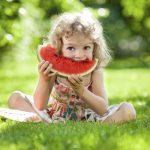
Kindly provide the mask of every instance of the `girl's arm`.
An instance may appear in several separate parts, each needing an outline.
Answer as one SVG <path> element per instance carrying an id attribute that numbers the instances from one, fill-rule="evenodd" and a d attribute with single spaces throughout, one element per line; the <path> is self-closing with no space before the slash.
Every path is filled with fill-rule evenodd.
<path id="1" fill-rule="evenodd" d="M 49 98 L 54 82 L 56 77 L 55 73 L 50 73 L 52 65 L 47 61 L 45 61 L 43 60 L 38 66 L 39 76 L 39 80 L 37 85 L 33 96 L 34 100 L 34 103 L 37 109 L 41 110 L 45 109 L 48 103 Z"/>
<path id="2" fill-rule="evenodd" d="M 99 70 L 94 71 L 92 75 L 92 91 L 90 91 L 85 87 L 83 85 L 82 79 L 80 77 L 74 76 L 69 77 L 68 80 L 70 83 L 72 87 L 78 95 L 79 96 L 88 104 L 90 108 L 94 110 L 97 114 L 102 115 L 107 111 L 108 103 L 107 97 L 104 85 L 103 72 L 103 70 L 101 69 L 97 69 Z"/>
<path id="3" fill-rule="evenodd" d="M 90 91 L 86 88 L 84 87 L 82 98 L 89 106 L 90 107 L 94 110 L 97 114 L 102 115 L 107 111 L 108 104 L 108 100 L 104 84 L 103 71 L 103 69 L 99 69 L 95 71 L 94 71 L 92 75 L 92 91 Z"/>

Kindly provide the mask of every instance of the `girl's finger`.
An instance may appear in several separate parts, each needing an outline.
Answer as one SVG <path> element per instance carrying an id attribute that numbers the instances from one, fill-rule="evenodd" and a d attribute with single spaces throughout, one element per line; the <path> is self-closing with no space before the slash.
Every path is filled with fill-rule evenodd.
<path id="1" fill-rule="evenodd" d="M 79 83 L 73 78 L 71 77 L 68 77 L 68 79 L 69 83 L 75 86 Z"/>
<path id="2" fill-rule="evenodd" d="M 82 83 L 83 81 L 83 77 L 79 75 L 78 74 L 78 78 Z"/>
<path id="3" fill-rule="evenodd" d="M 42 60 L 38 65 L 38 69 L 40 69 L 43 64 L 44 64 L 45 60 Z"/>
<path id="4" fill-rule="evenodd" d="M 51 72 L 52 64 L 49 64 L 45 71 L 43 72 L 45 75 L 50 73 Z"/>
<path id="5" fill-rule="evenodd" d="M 81 80 L 78 75 L 72 75 L 73 79 L 79 84 L 82 82 L 82 78 Z"/>
<path id="6" fill-rule="evenodd" d="M 49 73 L 48 76 L 51 77 L 56 75 L 58 73 L 56 72 L 52 72 L 54 73 Z"/>
<path id="7" fill-rule="evenodd" d="M 49 62 L 47 61 L 45 62 L 44 62 L 39 71 L 41 72 L 45 71 L 45 69 L 49 66 Z"/>

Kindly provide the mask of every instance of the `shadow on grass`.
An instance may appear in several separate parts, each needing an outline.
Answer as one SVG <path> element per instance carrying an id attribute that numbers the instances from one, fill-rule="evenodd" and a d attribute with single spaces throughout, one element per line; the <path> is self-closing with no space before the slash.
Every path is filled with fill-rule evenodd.
<path id="1" fill-rule="evenodd" d="M 139 120 L 135 122 L 126 123 L 122 125 L 103 125 L 99 123 L 78 122 L 78 123 L 67 122 L 66 124 L 52 124 L 48 126 L 43 124 L 23 123 L 16 123 L 8 121 L 2 124 L 7 124 L 0 134 L 1 148 L 9 148 L 13 147 L 15 149 L 55 149 L 80 149 L 91 150 L 89 149 L 95 150 L 100 149 L 104 150 L 112 148 L 116 150 L 125 149 L 130 149 L 130 145 L 127 144 L 132 142 L 132 150 L 137 146 L 137 145 L 141 147 L 140 143 L 135 143 L 142 138 L 144 141 L 148 141 L 149 137 L 149 131 L 147 132 L 146 126 L 150 120 L 147 122 L 143 119 L 143 123 Z"/>
<path id="2" fill-rule="evenodd" d="M 129 149 L 135 150 L 139 146 L 141 150 L 145 150 L 150 145 L 146 143 L 148 142 L 150 132 L 149 128 L 150 120 L 149 115 L 150 117 L 150 111 L 148 106 L 150 105 L 150 97 L 142 97 L 136 96 L 138 97 L 130 97 L 126 99 L 132 100 L 137 112 L 137 120 L 132 122 L 125 123 L 120 125 L 108 125 L 95 122 L 77 122 L 69 121 L 64 124 L 64 123 L 46 125 L 42 123 L 19 123 L 8 120 L 0 120 L 0 134 L 1 148 L 7 148 L 12 147 L 15 149 L 59 149 L 84 149 L 88 150 L 89 149 L 96 149 L 94 150 L 101 149 L 103 150 L 108 149 L 112 149 L 119 150 L 120 148 L 124 150 Z M 119 101 L 119 98 L 115 98 L 111 101 Z M 140 98 L 140 103 L 138 102 Z"/>
<path id="3" fill-rule="evenodd" d="M 110 131 L 110 126 L 106 125 L 104 130 L 101 125 L 96 123 L 80 122 L 68 122 L 65 124 L 51 124 L 47 126 L 43 124 L 23 123 L 13 123 L 10 121 L 6 121 L 5 124 L 7 124 L 3 130 L 0 134 L 1 146 L 1 148 L 5 147 L 14 146 L 14 148 L 19 149 L 19 148 L 24 149 L 50 149 L 54 150 L 58 149 L 86 149 L 84 150 L 93 149 L 98 149 L 102 147 L 101 149 L 110 149 L 112 148 L 117 150 L 118 148 L 116 140 L 110 135 L 114 132 L 115 128 Z M 107 142 L 108 138 L 110 140 L 108 145 L 108 143 Z"/>

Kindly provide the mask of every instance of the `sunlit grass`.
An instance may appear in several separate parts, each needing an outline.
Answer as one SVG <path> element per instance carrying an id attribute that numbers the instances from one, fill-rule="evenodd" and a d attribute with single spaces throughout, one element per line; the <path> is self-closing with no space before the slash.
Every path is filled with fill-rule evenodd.
<path id="1" fill-rule="evenodd" d="M 105 71 L 105 75 L 106 87 L 109 97 L 110 104 L 119 103 L 123 101 L 128 101 L 132 103 L 135 107 L 137 112 L 137 119 L 135 122 L 131 122 L 120 125 L 106 125 L 98 123 L 84 122 L 74 122 L 70 121 L 64 124 L 51 124 L 48 126 L 42 123 L 18 123 L 8 120 L 0 119 L 0 149 L 8 149 L 12 150 L 21 149 L 54 149 L 58 149 L 62 150 L 69 149 L 76 149 L 95 150 L 99 149 L 104 150 L 108 149 L 123 150 L 149 150 L 150 146 L 149 142 L 150 126 L 150 112 L 149 108 L 150 102 L 150 90 L 149 78 L 150 70 L 145 68 L 119 69 L 113 69 L 107 68 Z M 7 100 L 10 93 L 15 90 L 20 90 L 28 94 L 32 94 L 35 88 L 37 80 L 37 61 L 35 57 L 26 61 L 12 62 L 7 62 L 2 65 L 0 72 L 0 106 L 7 107 Z"/>

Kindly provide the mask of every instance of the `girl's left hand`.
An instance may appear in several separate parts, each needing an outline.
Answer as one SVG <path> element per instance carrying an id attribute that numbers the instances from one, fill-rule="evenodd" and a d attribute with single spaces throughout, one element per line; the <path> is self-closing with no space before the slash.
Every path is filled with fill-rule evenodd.
<path id="1" fill-rule="evenodd" d="M 83 78 L 81 76 L 77 75 L 72 75 L 67 78 L 67 79 L 73 89 L 79 97 L 82 97 L 84 92 Z"/>

